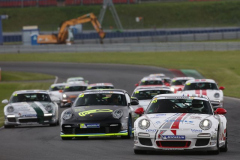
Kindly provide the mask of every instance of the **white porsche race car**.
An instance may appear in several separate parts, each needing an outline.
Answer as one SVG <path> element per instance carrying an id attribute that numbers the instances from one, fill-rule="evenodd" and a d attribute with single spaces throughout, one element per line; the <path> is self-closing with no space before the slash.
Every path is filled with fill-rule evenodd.
<path id="1" fill-rule="evenodd" d="M 44 124 L 50 124 L 50 126 L 54 126 L 58 125 L 58 106 L 54 99 L 50 98 L 50 97 L 47 91 L 39 90 L 21 90 L 19 91 L 15 91 L 11 96 L 9 101 L 6 99 L 2 101 L 2 103 L 7 104 L 4 108 L 4 114 L 5 118 L 4 125 L 5 128 L 9 128 L 21 125 Z"/>
<path id="2" fill-rule="evenodd" d="M 215 109 L 219 107 L 223 107 L 224 106 L 223 103 L 224 97 L 223 93 L 224 87 L 218 87 L 218 86 L 214 80 L 210 79 L 197 79 L 193 80 L 190 80 L 186 82 L 182 91 L 181 91 L 177 93 L 188 94 L 200 94 L 208 96 L 214 108 Z"/>
<path id="3" fill-rule="evenodd" d="M 135 131 L 134 132 L 134 150 L 135 154 L 140 154 L 146 151 L 180 150 L 204 150 L 216 155 L 221 151 L 225 152 L 228 150 L 227 135 L 227 120 L 224 115 L 227 111 L 221 107 L 214 111 L 208 97 L 203 95 L 192 95 L 186 96 L 182 94 L 162 94 L 154 97 L 148 107 L 144 114 L 143 108 L 136 109 L 135 113 L 143 115 L 136 120 L 134 124 Z"/>

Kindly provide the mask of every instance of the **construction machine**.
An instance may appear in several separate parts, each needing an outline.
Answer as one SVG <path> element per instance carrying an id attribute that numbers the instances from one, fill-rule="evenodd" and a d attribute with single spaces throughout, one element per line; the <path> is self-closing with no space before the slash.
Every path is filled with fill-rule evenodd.
<path id="1" fill-rule="evenodd" d="M 62 23 L 58 34 L 57 35 L 51 34 L 53 35 L 38 35 L 37 39 L 37 43 L 42 44 L 61 44 L 65 43 L 70 44 L 72 43 L 72 39 L 73 35 L 70 34 L 72 34 L 69 27 L 77 24 L 81 24 L 91 22 L 93 26 L 98 33 L 100 38 L 100 42 L 103 43 L 103 40 L 105 36 L 105 32 L 103 32 L 101 25 L 94 14 L 93 13 L 89 13 L 75 19 L 68 20 Z"/>

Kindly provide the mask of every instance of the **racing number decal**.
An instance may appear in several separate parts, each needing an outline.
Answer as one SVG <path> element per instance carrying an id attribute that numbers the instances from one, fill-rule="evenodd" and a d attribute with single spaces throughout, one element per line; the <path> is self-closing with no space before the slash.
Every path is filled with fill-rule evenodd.
<path id="1" fill-rule="evenodd" d="M 113 110 L 107 109 L 97 109 L 95 110 L 91 110 L 80 112 L 79 111 L 79 116 L 83 117 L 87 115 L 92 113 L 96 113 L 109 112 L 113 112 Z"/>

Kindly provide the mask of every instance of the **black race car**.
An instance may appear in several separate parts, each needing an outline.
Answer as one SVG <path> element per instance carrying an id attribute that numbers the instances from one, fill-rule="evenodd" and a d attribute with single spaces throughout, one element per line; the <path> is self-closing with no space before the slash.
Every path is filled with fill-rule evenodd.
<path id="1" fill-rule="evenodd" d="M 61 123 L 60 127 L 61 131 L 61 138 L 64 140 L 72 139 L 74 137 L 79 137 L 102 136 L 120 136 L 123 138 L 130 138 L 132 134 L 132 129 L 134 117 L 132 117 L 132 110 L 131 105 L 138 105 L 138 99 L 131 100 L 128 94 L 125 90 L 115 89 L 108 89 L 106 90 L 87 90 L 80 94 L 73 104 L 70 108 L 63 111 L 61 117 Z"/>

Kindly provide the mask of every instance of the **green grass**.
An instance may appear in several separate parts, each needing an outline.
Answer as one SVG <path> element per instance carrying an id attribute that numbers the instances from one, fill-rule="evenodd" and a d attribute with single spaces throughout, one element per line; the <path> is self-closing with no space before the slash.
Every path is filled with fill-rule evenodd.
<path id="1" fill-rule="evenodd" d="M 54 79 L 55 77 L 51 75 L 42 74 L 40 73 L 36 73 L 22 72 L 2 71 L 2 80 L 0 81 L 26 81 L 39 80 L 43 80 Z"/>
<path id="2" fill-rule="evenodd" d="M 99 63 L 126 64 L 143 65 L 163 67 L 167 68 L 186 69 L 194 69 L 200 72 L 203 76 L 207 78 L 211 78 L 217 81 L 220 87 L 225 85 L 226 89 L 224 92 L 225 95 L 233 97 L 240 97 L 240 91 L 239 93 L 240 83 L 240 72 L 239 63 L 240 55 L 239 51 L 220 51 L 216 52 L 210 51 L 206 51 L 202 52 L 154 52 L 122 53 L 117 52 L 109 53 L 46 53 L 13 54 L 0 54 L 0 61 L 31 61 L 54 62 L 65 62 L 88 63 Z M 45 54 L 48 56 L 43 56 Z"/>
<path id="3" fill-rule="evenodd" d="M 240 1 L 229 0 L 227 1 L 199 2 L 183 2 L 179 3 L 175 2 L 167 3 L 148 3 L 129 5 L 126 4 L 122 5 L 114 5 L 117 11 L 122 24 L 125 29 L 146 28 L 169 28 L 200 27 L 210 27 L 233 26 L 240 26 L 240 9 L 239 11 Z M 43 7 L 35 8 L 37 7 L 21 8 L 1 8 L 0 14 L 8 14 L 11 18 L 7 20 L 3 20 L 3 32 L 14 31 L 22 31 L 22 26 L 29 25 L 38 25 L 41 31 L 46 30 L 55 32 L 62 22 L 74 18 L 76 18 L 85 14 L 92 12 L 97 16 L 99 15 L 102 5 L 93 5 L 91 6 L 79 6 L 57 7 Z M 108 30 L 110 26 L 116 27 L 110 11 L 107 9 L 103 23 L 103 28 Z M 88 24 L 84 25 L 83 29 L 94 29 L 89 22 Z M 143 21 L 139 23 L 135 22 L 135 17 L 143 17 Z"/>
<path id="4" fill-rule="evenodd" d="M 47 90 L 52 83 L 46 83 L 40 82 L 42 83 L 37 82 L 33 83 L 25 82 L 20 82 L 23 80 L 37 80 L 39 77 L 39 80 L 42 80 L 42 78 L 51 79 L 55 77 L 53 76 L 35 73 L 16 72 L 4 72 L 6 71 L 2 72 L 2 79 L 5 81 L 0 82 L 0 102 L 4 99 L 9 99 L 12 93 L 17 90 L 34 89 L 42 89 Z M 0 103 L 0 127 L 3 125 L 4 119 L 3 109 L 5 105 L 5 104 Z M 18 82 L 12 82 L 10 81 L 15 80 L 20 81 Z"/>

